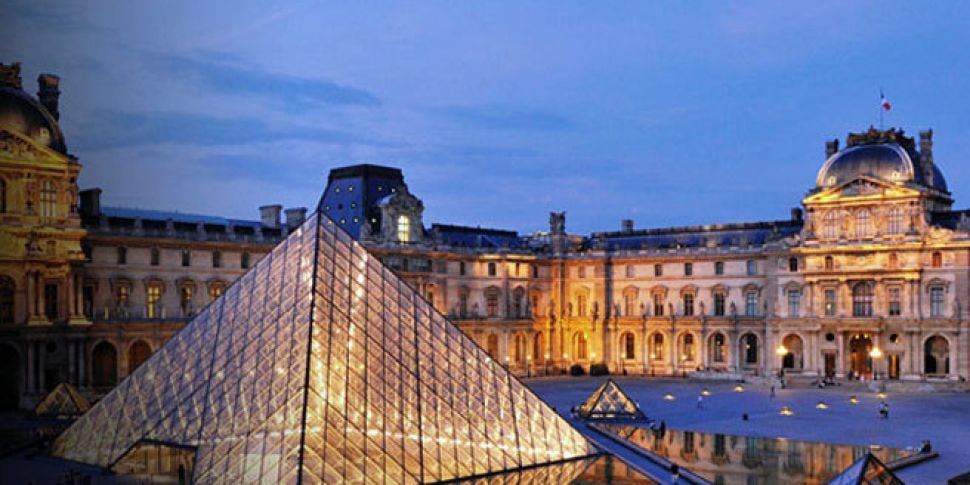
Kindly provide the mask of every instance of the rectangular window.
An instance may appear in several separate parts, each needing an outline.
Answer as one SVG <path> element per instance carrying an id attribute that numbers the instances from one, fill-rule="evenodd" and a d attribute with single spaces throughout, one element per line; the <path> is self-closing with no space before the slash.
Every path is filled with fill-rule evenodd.
<path id="1" fill-rule="evenodd" d="M 824 289 L 824 314 L 827 316 L 836 316 L 836 289 Z"/>
<path id="2" fill-rule="evenodd" d="M 577 272 L 578 278 L 585 278 L 586 276 L 586 268 L 582 266 L 581 266 L 577 268 Z"/>
<path id="3" fill-rule="evenodd" d="M 495 293 L 488 293 L 486 297 L 487 317 L 494 318 L 498 316 L 498 295 Z"/>
<path id="4" fill-rule="evenodd" d="M 752 260 L 748 260 L 746 264 L 747 275 L 756 275 L 757 273 L 757 265 L 756 261 Z"/>
<path id="5" fill-rule="evenodd" d="M 889 301 L 889 305 L 888 310 L 889 316 L 901 316 L 901 292 L 900 288 L 888 288 Z"/>
<path id="6" fill-rule="evenodd" d="M 715 275 L 723 275 L 724 273 L 724 263 L 719 261 L 714 263 L 714 267 Z"/>
<path id="7" fill-rule="evenodd" d="M 159 302 L 161 298 L 161 287 L 153 284 L 147 287 L 147 296 L 146 300 L 147 304 L 146 309 L 146 317 L 150 319 L 159 317 L 160 309 Z"/>
<path id="8" fill-rule="evenodd" d="M 663 268 L 661 264 L 655 264 L 654 267 L 654 275 L 658 277 L 663 275 Z"/>
<path id="9" fill-rule="evenodd" d="M 714 296 L 714 316 L 725 316 L 725 297 L 723 293 L 715 293 Z"/>
<path id="10" fill-rule="evenodd" d="M 490 262 L 487 266 L 488 270 L 488 276 L 496 276 L 496 265 L 494 262 Z"/>
<path id="11" fill-rule="evenodd" d="M 792 289 L 788 291 L 788 313 L 789 317 L 798 317 L 800 309 L 800 291 L 798 290 Z"/>
<path id="12" fill-rule="evenodd" d="M 150 251 L 150 265 L 153 266 L 158 266 L 160 263 L 160 251 L 156 248 L 152 248 Z"/>
<path id="13" fill-rule="evenodd" d="M 241 268 L 245 269 L 249 268 L 250 264 L 250 254 L 248 253 L 242 253 L 240 260 L 240 262 Z"/>
<path id="14" fill-rule="evenodd" d="M 466 265 L 464 261 L 460 261 L 459 264 L 459 275 L 463 276 L 466 275 Z"/>
<path id="15" fill-rule="evenodd" d="M 49 321 L 57 319 L 59 315 L 58 306 L 58 284 L 54 283 L 48 283 L 44 285 L 45 310 L 45 314 Z"/>
<path id="16" fill-rule="evenodd" d="M 745 316 L 758 316 L 758 296 L 756 292 L 750 291 L 745 294 Z"/>
<path id="17" fill-rule="evenodd" d="M 532 277 L 534 278 L 538 278 L 539 276 L 539 267 L 536 265 L 532 265 Z"/>
<path id="18" fill-rule="evenodd" d="M 693 294 L 685 294 L 683 297 L 683 308 L 685 316 L 692 316 L 694 313 L 694 298 Z"/>
<path id="19" fill-rule="evenodd" d="M 944 305 L 945 299 L 944 288 L 940 287 L 933 287 L 930 289 L 931 311 L 931 317 L 940 317 L 944 316 Z"/>
<path id="20" fill-rule="evenodd" d="M 634 316 L 636 311 L 636 298 L 632 294 L 624 295 L 624 315 L 629 316 Z"/>
<path id="21" fill-rule="evenodd" d="M 212 254 L 212 267 L 215 268 L 220 268 L 221 266 L 221 252 L 215 250 Z"/>
<path id="22" fill-rule="evenodd" d="M 186 267 L 190 266 L 191 262 L 191 252 L 188 250 L 182 250 L 181 255 L 181 266 Z"/>
<path id="23" fill-rule="evenodd" d="M 117 265 L 123 265 L 127 264 L 127 248 L 123 247 L 117 247 Z"/>
<path id="24" fill-rule="evenodd" d="M 654 309 L 654 316 L 664 316 L 664 299 L 663 295 L 658 293 L 653 295 Z"/>
<path id="25" fill-rule="evenodd" d="M 625 268 L 625 273 L 627 278 L 633 278 L 635 275 L 635 267 L 632 265 L 627 265 Z"/>
<path id="26" fill-rule="evenodd" d="M 691 276 L 693 272 L 693 268 L 692 263 L 684 263 L 684 272 L 685 276 Z"/>

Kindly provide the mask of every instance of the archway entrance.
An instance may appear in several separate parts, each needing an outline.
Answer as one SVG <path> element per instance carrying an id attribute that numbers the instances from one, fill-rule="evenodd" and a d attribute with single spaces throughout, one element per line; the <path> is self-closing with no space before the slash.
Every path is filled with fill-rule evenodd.
<path id="1" fill-rule="evenodd" d="M 15 348 L 7 344 L 0 344 L 0 410 L 14 410 L 18 408 L 19 404 L 19 378 L 20 354 Z"/>
<path id="2" fill-rule="evenodd" d="M 747 333 L 741 337 L 739 345 L 739 354 L 742 358 L 740 363 L 743 368 L 748 368 L 757 367 L 759 359 L 758 339 L 756 335 L 752 333 Z"/>
<path id="3" fill-rule="evenodd" d="M 783 369 L 790 370 L 802 370 L 804 361 L 803 352 L 803 341 L 798 335 L 790 334 L 783 339 L 782 344 L 787 350 L 787 353 L 783 356 L 782 363 Z"/>
<path id="4" fill-rule="evenodd" d="M 849 341 L 849 370 L 856 376 L 871 376 L 873 370 L 870 352 L 873 347 L 872 341 L 868 334 L 854 334 Z"/>
<path id="5" fill-rule="evenodd" d="M 941 377 L 949 374 L 949 345 L 946 339 L 938 335 L 927 339 L 924 345 L 924 372 L 927 376 L 934 377 Z"/>

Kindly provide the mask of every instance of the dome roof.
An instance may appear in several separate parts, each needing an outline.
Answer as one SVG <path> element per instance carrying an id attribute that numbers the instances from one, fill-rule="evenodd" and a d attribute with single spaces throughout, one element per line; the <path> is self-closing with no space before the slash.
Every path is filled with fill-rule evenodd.
<path id="1" fill-rule="evenodd" d="M 868 176 L 896 183 L 915 183 L 946 192 L 947 186 L 943 175 L 937 166 L 933 165 L 933 181 L 929 184 L 915 160 L 919 161 L 919 155 L 913 150 L 909 150 L 898 143 L 888 141 L 886 142 L 860 144 L 848 147 L 830 156 L 818 173 L 816 185 L 821 188 L 832 187 L 855 179 L 861 176 Z"/>
<path id="2" fill-rule="evenodd" d="M 40 102 L 22 90 L 12 86 L 0 86 L 0 129 L 4 129 L 18 133 L 39 143 L 61 153 L 67 154 L 66 146 L 63 135 L 57 122 Z"/>

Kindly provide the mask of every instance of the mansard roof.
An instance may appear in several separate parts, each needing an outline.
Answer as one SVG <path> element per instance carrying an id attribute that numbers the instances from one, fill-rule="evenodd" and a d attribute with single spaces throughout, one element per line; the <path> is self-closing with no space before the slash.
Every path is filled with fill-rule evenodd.
<path id="1" fill-rule="evenodd" d="M 732 246 L 759 246 L 769 242 L 789 237 L 801 231 L 804 222 L 800 220 L 781 220 L 750 223 L 720 224 L 713 225 L 674 227 L 631 231 L 620 231 L 593 233 L 590 237 L 589 244 L 595 248 L 615 250 L 652 249 L 669 249 Z"/>
<path id="2" fill-rule="evenodd" d="M 513 231 L 466 226 L 453 225 L 434 223 L 431 227 L 432 236 L 443 244 L 460 247 L 493 248 L 520 248 L 525 246 L 524 242 L 517 232 Z"/>

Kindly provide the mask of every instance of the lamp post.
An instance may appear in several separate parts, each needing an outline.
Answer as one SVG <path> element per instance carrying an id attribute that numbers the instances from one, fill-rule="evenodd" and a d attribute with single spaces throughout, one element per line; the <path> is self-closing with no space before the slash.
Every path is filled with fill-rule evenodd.
<path id="1" fill-rule="evenodd" d="M 881 350 L 878 346 L 875 346 L 870 350 L 869 355 L 872 360 L 873 372 L 874 380 L 878 380 L 878 365 L 879 359 L 883 356 L 883 352 Z"/>

